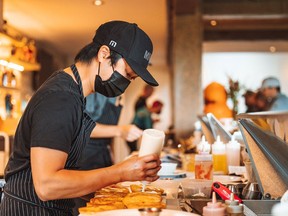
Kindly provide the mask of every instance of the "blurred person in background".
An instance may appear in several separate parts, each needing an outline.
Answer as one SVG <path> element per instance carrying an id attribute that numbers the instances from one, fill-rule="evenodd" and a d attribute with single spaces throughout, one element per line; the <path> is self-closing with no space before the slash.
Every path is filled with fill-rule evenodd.
<path id="1" fill-rule="evenodd" d="M 259 112 L 263 111 L 267 111 L 269 110 L 271 106 L 271 102 L 269 102 L 260 89 L 256 93 L 255 97 L 256 111 Z"/>
<path id="2" fill-rule="evenodd" d="M 279 80 L 277 78 L 273 77 L 266 77 L 262 82 L 261 91 L 266 98 L 268 102 L 271 106 L 268 109 L 268 110 L 273 111 L 277 111 L 288 110 L 288 97 L 285 95 L 281 93 L 281 89 Z"/>
<path id="3" fill-rule="evenodd" d="M 138 98 L 135 104 L 134 111 L 135 109 L 135 113 L 136 113 L 138 109 L 143 107 L 147 107 L 147 99 L 153 94 L 154 90 L 154 88 L 153 87 L 149 85 L 145 85 L 143 89 L 142 90 L 141 94 Z"/>
<path id="4" fill-rule="evenodd" d="M 255 92 L 250 90 L 247 90 L 243 96 L 245 100 L 245 104 L 247 108 L 246 113 L 252 112 L 256 112 L 265 111 L 269 110 L 269 109 L 271 105 L 266 98 L 262 92 L 262 91 L 259 90 Z"/>
<path id="5" fill-rule="evenodd" d="M 257 110 L 256 101 L 256 92 L 249 90 L 247 90 L 242 96 L 244 97 L 245 103 L 245 104 L 247 108 L 245 112 L 247 113 L 250 112 L 255 112 L 259 110 Z"/>
<path id="6" fill-rule="evenodd" d="M 204 109 L 204 114 L 211 113 L 218 119 L 227 118 L 232 118 L 233 114 L 232 110 L 228 107 L 227 102 L 227 93 L 224 87 L 224 86 L 219 83 L 215 82 L 211 82 L 204 90 L 204 100 L 205 104 Z"/>

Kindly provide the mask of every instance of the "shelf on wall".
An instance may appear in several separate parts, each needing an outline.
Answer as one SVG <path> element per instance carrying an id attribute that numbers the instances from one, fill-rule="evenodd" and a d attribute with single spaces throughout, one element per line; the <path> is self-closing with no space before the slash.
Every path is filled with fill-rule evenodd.
<path id="1" fill-rule="evenodd" d="M 16 87 L 9 87 L 1 85 L 0 84 L 0 89 L 4 89 L 9 90 L 18 91 L 21 90 Z"/>
<path id="2" fill-rule="evenodd" d="M 16 64 L 24 67 L 24 71 L 39 71 L 41 67 L 40 64 L 36 62 L 34 63 L 29 62 L 21 60 L 18 58 L 12 55 L 2 58 L 2 60 Z M 2 46 L 5 46 L 10 45 L 16 47 L 23 47 L 28 44 L 23 40 L 21 41 L 14 38 L 13 37 L 2 32 L 0 32 L 0 45 L 2 40 Z"/>
<path id="3" fill-rule="evenodd" d="M 24 67 L 24 71 L 28 72 L 29 71 L 39 71 L 41 67 L 39 63 L 31 63 L 22 61 L 14 57 L 10 57 L 9 60 L 9 62 L 12 62 L 16 64 L 21 65 Z"/>
<path id="4" fill-rule="evenodd" d="M 21 47 L 25 45 L 26 44 L 22 41 L 17 40 L 10 36 L 4 33 L 0 32 L 0 38 L 2 38 L 6 41 L 11 42 L 7 44 L 13 44 L 14 46 Z"/>

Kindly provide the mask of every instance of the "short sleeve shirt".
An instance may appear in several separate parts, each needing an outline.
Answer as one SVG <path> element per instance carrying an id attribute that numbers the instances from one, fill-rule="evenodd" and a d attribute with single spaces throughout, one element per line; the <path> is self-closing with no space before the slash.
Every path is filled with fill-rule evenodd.
<path id="1" fill-rule="evenodd" d="M 12 174 L 27 168 L 30 166 L 30 151 L 31 147 L 42 147 L 59 150 L 68 153 L 81 127 L 83 112 L 83 100 L 78 87 L 70 75 L 62 71 L 54 73 L 38 90 L 33 96 L 29 102 L 24 112 L 16 130 L 13 151 L 6 168 L 6 180 Z"/>
<path id="2" fill-rule="evenodd" d="M 274 103 L 273 103 L 271 108 L 269 109 L 272 111 L 281 111 L 288 110 L 288 97 L 285 95 L 281 93 L 279 93 L 279 94 Z"/>

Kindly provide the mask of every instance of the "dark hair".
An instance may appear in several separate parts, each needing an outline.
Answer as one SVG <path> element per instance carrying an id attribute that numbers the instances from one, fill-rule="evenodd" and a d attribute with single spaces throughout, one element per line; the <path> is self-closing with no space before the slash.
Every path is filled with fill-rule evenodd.
<path id="1" fill-rule="evenodd" d="M 97 56 L 99 50 L 101 46 L 100 44 L 93 42 L 92 42 L 81 49 L 76 56 L 74 60 L 76 62 L 84 62 L 88 64 L 90 64 L 92 60 L 95 56 Z M 112 50 L 111 49 L 110 54 L 111 64 L 114 65 L 116 64 L 118 60 L 122 58 L 122 56 L 118 53 Z"/>

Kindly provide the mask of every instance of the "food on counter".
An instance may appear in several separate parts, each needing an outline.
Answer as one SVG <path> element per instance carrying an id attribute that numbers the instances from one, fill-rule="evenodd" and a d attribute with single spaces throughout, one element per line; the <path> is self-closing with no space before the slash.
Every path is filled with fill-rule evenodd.
<path id="1" fill-rule="evenodd" d="M 129 189 L 126 187 L 120 185 L 114 184 L 103 188 L 98 191 L 95 192 L 95 195 L 106 195 L 104 194 L 113 195 L 111 194 L 117 195 L 121 197 L 125 197 L 129 192 Z"/>
<path id="2" fill-rule="evenodd" d="M 146 185 L 145 190 L 145 192 L 152 192 L 162 195 L 164 193 L 164 189 L 152 186 L 153 185 Z M 130 188 L 132 192 L 141 192 L 143 187 L 142 185 L 137 184 L 134 184 L 130 185 Z"/>
<path id="3" fill-rule="evenodd" d="M 112 205 L 102 205 L 98 206 L 88 206 L 79 208 L 79 213 L 81 214 L 85 214 L 85 215 L 103 211 L 114 210 L 118 209 L 118 208 Z"/>
<path id="4" fill-rule="evenodd" d="M 153 208 L 151 207 L 161 208 L 166 207 L 162 204 L 162 200 L 161 195 L 155 193 L 143 192 L 133 192 L 128 194 L 124 197 L 123 202 L 126 207 L 130 209 L 131 208 Z"/>
<path id="5" fill-rule="evenodd" d="M 141 192 L 142 185 L 132 184 L 127 187 L 117 184 L 114 185 L 108 186 L 99 190 L 95 192 L 95 196 L 86 204 L 86 207 L 79 208 L 79 212 L 86 215 L 92 213 L 110 210 L 121 209 L 141 208 L 152 207 L 161 208 L 165 208 L 165 204 L 162 200 L 162 195 L 164 191 L 163 189 L 148 185 L 145 192 Z"/>
<path id="6" fill-rule="evenodd" d="M 91 201 L 88 203 L 87 202 L 87 206 L 105 205 L 111 204 L 116 206 L 121 209 L 122 208 L 124 208 L 123 203 L 122 204 L 123 197 L 122 197 L 118 195 L 112 195 L 114 194 L 108 195 L 109 194 L 105 195 L 97 195 L 93 198 L 89 200 Z"/>

